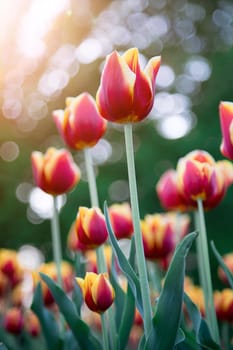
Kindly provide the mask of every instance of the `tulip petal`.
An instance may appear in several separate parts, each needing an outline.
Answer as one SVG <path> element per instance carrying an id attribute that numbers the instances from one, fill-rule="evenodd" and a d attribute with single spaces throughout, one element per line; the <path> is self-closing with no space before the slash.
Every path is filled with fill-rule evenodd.
<path id="1" fill-rule="evenodd" d="M 46 186 L 48 191 L 52 194 L 60 194 L 69 191 L 79 181 L 80 177 L 80 171 L 76 164 L 72 162 L 69 153 L 65 150 L 57 150 L 50 148 L 47 152 L 45 156 L 44 162 L 44 174 L 46 181 Z"/>
<path id="2" fill-rule="evenodd" d="M 90 147 L 94 146 L 104 133 L 106 129 L 107 123 L 100 115 L 97 109 L 94 98 L 90 95 L 84 92 L 71 102 L 69 106 L 70 115 L 69 120 L 69 124 L 67 128 L 67 133 L 71 135 L 72 140 L 74 140 L 75 148 L 78 149 L 83 149 L 86 145 L 86 147 Z"/>
<path id="3" fill-rule="evenodd" d="M 130 121 L 130 117 L 132 112 L 132 107 L 133 99 L 134 87 L 136 76 L 131 70 L 124 59 L 115 51 L 107 57 L 105 66 L 103 72 L 102 71 L 101 83 L 96 96 L 97 105 L 100 111 L 101 115 L 105 118 L 110 121 L 115 121 L 121 123 L 125 122 Z"/>
<path id="4" fill-rule="evenodd" d="M 221 129 L 222 133 L 222 137 L 223 137 L 221 146 L 220 148 L 223 155 L 228 158 L 232 160 L 233 160 L 233 122 L 232 124 L 233 118 L 233 103 L 231 102 L 221 102 L 219 106 L 220 120 Z"/>
<path id="5" fill-rule="evenodd" d="M 33 176 L 35 180 L 36 185 L 39 187 L 41 187 L 42 183 L 43 170 L 43 166 L 44 158 L 42 153 L 37 151 L 33 151 L 31 156 L 32 168 Z"/>

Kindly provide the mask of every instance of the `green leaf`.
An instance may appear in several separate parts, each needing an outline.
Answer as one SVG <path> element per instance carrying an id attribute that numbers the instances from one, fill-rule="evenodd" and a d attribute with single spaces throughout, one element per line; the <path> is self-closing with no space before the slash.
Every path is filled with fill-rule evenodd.
<path id="1" fill-rule="evenodd" d="M 77 283 L 74 283 L 74 287 L 72 295 L 72 299 L 75 306 L 78 314 L 80 318 L 81 312 L 81 307 L 83 302 L 83 298 L 81 290 Z"/>
<path id="2" fill-rule="evenodd" d="M 88 325 L 80 319 L 79 315 L 73 302 L 68 298 L 66 294 L 51 278 L 44 274 L 40 273 L 41 277 L 48 286 L 60 310 L 71 330 L 78 344 L 82 350 L 91 349 L 102 349 L 98 341 L 91 332 L 91 331 Z"/>
<path id="3" fill-rule="evenodd" d="M 53 314 L 47 309 L 44 307 L 42 294 L 41 283 L 38 283 L 34 293 L 34 296 L 31 308 L 35 313 L 39 319 L 43 333 L 47 346 L 48 350 L 57 350 L 62 348 L 62 340 L 60 336 L 59 337 L 59 332 L 57 324 Z"/>
<path id="4" fill-rule="evenodd" d="M 197 236 L 196 231 L 186 236 L 179 244 L 176 249 L 168 270 L 166 274 L 163 288 L 159 297 L 154 317 L 153 318 L 153 328 L 146 343 L 145 349 L 162 350 L 169 350 L 173 349 L 176 343 L 180 324 L 182 307 L 183 297 L 183 289 L 185 270 L 185 259 L 194 240 Z"/>
<path id="5" fill-rule="evenodd" d="M 213 241 L 211 241 L 211 247 L 221 267 L 226 275 L 228 281 L 231 288 L 232 290 L 233 288 L 233 276 L 231 272 L 226 265 L 223 260 L 221 256 L 217 250 L 215 246 Z"/>
<path id="6" fill-rule="evenodd" d="M 220 349 L 219 345 L 215 342 L 211 336 L 209 329 L 205 320 L 203 319 L 199 310 L 197 307 L 188 296 L 187 294 L 184 294 L 184 301 L 191 321 L 193 326 L 193 329 L 195 334 L 196 342 L 200 345 L 202 349 L 215 350 L 220 350 Z"/>
<path id="7" fill-rule="evenodd" d="M 140 286 L 139 280 L 131 265 L 122 251 L 117 241 L 111 225 L 108 213 L 108 210 L 106 202 L 104 204 L 104 212 L 108 231 L 110 240 L 115 253 L 118 259 L 119 266 L 125 275 L 130 285 L 135 298 L 138 309 L 141 314 L 143 314 L 142 302 Z"/>

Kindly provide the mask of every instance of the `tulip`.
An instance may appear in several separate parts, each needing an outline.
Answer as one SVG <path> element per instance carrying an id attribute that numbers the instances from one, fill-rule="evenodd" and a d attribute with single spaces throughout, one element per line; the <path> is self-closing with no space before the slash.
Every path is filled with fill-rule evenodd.
<path id="1" fill-rule="evenodd" d="M 44 155 L 40 152 L 34 151 L 31 156 L 32 163 L 32 167 L 34 178 L 36 185 L 44 191 L 52 195 L 59 195 L 69 191 L 74 188 L 80 179 L 80 169 L 74 162 L 71 155 L 67 150 L 63 149 L 58 150 L 51 147 L 47 151 Z"/>
<path id="2" fill-rule="evenodd" d="M 7 278 L 11 287 L 15 286 L 22 281 L 23 277 L 23 269 L 18 260 L 16 251 L 8 249 L 0 249 L 0 270 Z"/>
<path id="3" fill-rule="evenodd" d="M 129 203 L 124 202 L 126 203 L 118 204 L 114 204 L 109 207 L 109 215 L 111 222 L 112 227 L 114 232 L 117 239 L 131 238 L 132 235 L 134 230 L 133 231 L 133 226 L 131 210 Z"/>
<path id="4" fill-rule="evenodd" d="M 73 149 L 77 150 L 81 150 L 87 147 L 91 147 L 95 145 L 100 139 L 106 131 L 107 123 L 101 116 L 98 111 L 96 105 L 94 98 L 90 94 L 86 93 L 83 93 L 78 96 L 74 98 L 66 98 L 66 108 L 63 110 L 55 110 L 53 113 L 53 118 L 56 125 L 60 134 L 66 145 Z"/>
<path id="5" fill-rule="evenodd" d="M 80 278 L 76 278 L 76 281 L 80 288 L 82 292 L 86 305 L 93 311 L 98 313 L 102 313 L 108 309 L 113 303 L 115 297 L 115 293 L 113 288 L 107 277 L 106 273 L 97 274 L 92 272 L 87 272 L 84 279 Z"/>
<path id="6" fill-rule="evenodd" d="M 6 313 L 3 318 L 3 325 L 4 329 L 8 332 L 16 335 L 20 333 L 23 329 L 24 323 L 23 314 L 21 309 L 16 307 L 10 307 L 6 312 Z"/>
<path id="7" fill-rule="evenodd" d="M 222 154 L 227 158 L 231 160 L 233 160 L 233 103 L 224 101 L 220 103 L 219 107 L 220 121 L 222 136 L 222 142 L 220 148 Z"/>
<path id="8" fill-rule="evenodd" d="M 169 256 L 169 254 L 173 252 L 177 243 L 187 234 L 189 226 L 190 221 L 188 215 L 180 215 L 178 219 L 174 213 L 167 213 L 161 214 L 146 215 L 144 219 L 141 223 L 143 242 L 145 257 L 150 260 L 164 259 Z"/>
<path id="9" fill-rule="evenodd" d="M 233 293 L 232 289 L 227 288 L 220 291 L 222 292 L 216 291 L 214 294 L 214 299 L 216 311 L 217 316 L 220 321 L 226 321 L 232 323 L 233 319 Z"/>
<path id="10" fill-rule="evenodd" d="M 219 203 L 219 197 L 221 200 L 225 187 L 223 178 L 216 167 L 216 163 L 214 159 L 208 152 L 200 150 L 196 150 L 189 153 L 184 157 L 179 160 L 177 167 L 178 180 L 178 184 L 180 191 L 184 197 L 188 200 L 197 201 L 198 199 L 203 201 L 203 205 L 207 200 L 207 205 L 209 200 L 212 207 Z"/>
<path id="11" fill-rule="evenodd" d="M 125 52 L 122 56 L 115 51 L 107 56 L 105 65 L 102 74 L 100 86 L 96 96 L 97 106 L 102 116 L 109 121 L 119 123 L 131 123 L 138 122 L 146 118 L 150 111 L 153 105 L 155 92 L 155 81 L 157 73 L 159 69 L 161 60 L 160 56 L 151 58 L 144 70 L 141 68 L 139 61 L 139 53 L 137 48 L 131 48 Z"/>
<path id="12" fill-rule="evenodd" d="M 35 313 L 28 309 L 24 316 L 25 322 L 25 329 L 32 337 L 36 337 L 40 335 L 41 332 L 41 328 L 39 320 Z"/>
<path id="13" fill-rule="evenodd" d="M 99 208 L 93 208 L 79 207 L 79 208 L 76 220 L 76 231 L 78 239 L 82 245 L 86 246 L 87 249 L 95 248 L 100 246 L 108 239 L 108 234 L 105 220 L 104 216 Z"/>

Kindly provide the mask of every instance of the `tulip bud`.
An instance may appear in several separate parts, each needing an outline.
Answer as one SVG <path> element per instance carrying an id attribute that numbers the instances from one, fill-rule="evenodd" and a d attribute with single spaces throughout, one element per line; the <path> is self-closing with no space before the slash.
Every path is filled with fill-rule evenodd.
<path id="1" fill-rule="evenodd" d="M 190 219 L 187 215 L 182 215 L 177 216 L 172 213 L 167 213 L 163 214 L 146 215 L 144 219 L 141 221 L 141 225 L 143 242 L 145 257 L 150 260 L 163 259 L 169 256 L 170 253 L 173 252 L 176 245 L 184 236 L 188 231 Z"/>
<path id="2" fill-rule="evenodd" d="M 225 191 L 225 187 L 224 180 L 219 168 L 217 167 L 214 159 L 208 152 L 200 150 L 196 150 L 189 153 L 184 157 L 180 159 L 177 166 L 178 182 L 179 189 L 182 194 L 187 200 L 196 201 L 200 198 L 203 202 L 204 209 L 212 208 L 218 204 L 223 197 Z"/>
<path id="3" fill-rule="evenodd" d="M 78 96 L 74 98 L 67 98 L 66 102 L 66 106 L 65 110 L 57 110 L 53 112 L 53 118 L 60 134 L 66 144 L 71 148 L 77 150 L 81 150 L 87 147 L 91 147 L 95 145 L 100 139 L 106 131 L 107 123 L 101 116 L 98 111 L 94 99 L 89 93 L 83 93 Z"/>
<path id="4" fill-rule="evenodd" d="M 0 270 L 7 278 L 11 287 L 15 287 L 18 283 L 22 281 L 23 277 L 23 269 L 18 260 L 16 251 L 7 249 L 0 249 Z"/>
<path id="5" fill-rule="evenodd" d="M 3 326 L 6 331 L 13 334 L 18 334 L 22 331 L 24 324 L 23 314 L 21 309 L 16 307 L 11 307 L 13 308 L 8 309 L 5 314 L 3 320 Z"/>
<path id="6" fill-rule="evenodd" d="M 74 162 L 71 155 L 68 151 L 64 149 L 58 150 L 51 147 L 47 151 L 44 155 L 40 152 L 34 151 L 31 156 L 32 162 L 32 166 L 33 174 L 36 185 L 44 191 L 52 195 L 57 195 L 62 194 L 69 191 L 74 188 L 80 179 L 80 169 Z"/>
<path id="7" fill-rule="evenodd" d="M 222 134 L 222 142 L 220 148 L 222 154 L 227 158 L 231 160 L 233 160 L 233 103 L 224 101 L 225 102 L 221 102 L 219 106 L 220 122 Z"/>
<path id="8" fill-rule="evenodd" d="M 96 95 L 97 106 L 102 116 L 106 119 L 113 122 L 119 123 L 138 122 L 147 117 L 153 105 L 155 92 L 155 79 L 160 66 L 160 57 L 154 57 L 150 59 L 145 69 L 143 70 L 139 62 L 139 54 L 137 48 L 131 48 L 121 56 L 115 51 L 107 56 L 105 65 L 102 74 L 100 86 Z"/>
<path id="9" fill-rule="evenodd" d="M 24 316 L 25 322 L 25 330 L 33 337 L 37 337 L 41 333 L 41 329 L 39 320 L 35 313 L 30 310 L 27 310 L 26 314 L 25 312 L 25 318 Z"/>
<path id="10" fill-rule="evenodd" d="M 113 230 L 117 239 L 131 238 L 132 235 L 134 230 L 133 227 L 132 215 L 130 205 L 127 203 L 124 203 L 120 204 L 114 204 L 109 207 L 109 215 L 111 222 Z"/>
<path id="11" fill-rule="evenodd" d="M 79 207 L 79 209 L 76 220 L 76 231 L 78 239 L 82 245 L 89 249 L 97 247 L 103 244 L 108 238 L 108 234 L 105 220 L 104 216 L 99 208 L 93 208 Z"/>
<path id="12" fill-rule="evenodd" d="M 108 309 L 113 303 L 115 297 L 115 293 L 113 288 L 107 277 L 106 273 L 97 274 L 92 272 L 87 272 L 84 279 L 80 278 L 76 278 L 76 281 L 80 287 L 86 304 L 91 310 L 98 313 L 102 313 Z"/>
<path id="13" fill-rule="evenodd" d="M 220 292 L 216 291 L 214 294 L 214 302 L 217 316 L 220 321 L 226 321 L 232 323 L 233 319 L 233 292 L 232 290 L 227 288 L 228 289 L 224 289 Z"/>

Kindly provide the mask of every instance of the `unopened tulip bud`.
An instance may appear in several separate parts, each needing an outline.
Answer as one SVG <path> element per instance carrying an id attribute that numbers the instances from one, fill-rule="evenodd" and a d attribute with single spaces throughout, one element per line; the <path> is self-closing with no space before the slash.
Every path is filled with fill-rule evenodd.
<path id="1" fill-rule="evenodd" d="M 80 179 L 80 169 L 74 162 L 71 155 L 67 150 L 63 149 L 58 150 L 52 147 L 47 150 L 47 151 L 44 155 L 40 152 L 34 151 L 31 156 L 32 163 L 32 167 L 35 184 L 44 191 L 52 195 L 59 195 L 67 192 L 74 188 Z"/>
<path id="2" fill-rule="evenodd" d="M 108 235 L 105 218 L 103 214 L 99 208 L 95 208 L 79 207 L 79 208 L 76 220 L 76 231 L 78 239 L 81 243 L 83 245 L 88 249 L 95 248 L 103 244 L 107 239 Z"/>
<path id="3" fill-rule="evenodd" d="M 142 68 L 139 62 L 139 51 L 135 48 L 131 48 L 121 56 L 115 51 L 108 56 L 102 73 L 101 82 L 96 97 L 97 105 L 102 116 L 109 121 L 119 123 L 139 122 L 140 121 L 147 117 L 154 103 L 155 87 L 155 81 L 157 73 L 159 69 L 161 60 L 159 56 L 151 58 L 144 70 Z"/>
<path id="4" fill-rule="evenodd" d="M 83 294 L 83 297 L 87 306 L 93 311 L 98 313 L 102 313 L 108 309 L 113 303 L 115 297 L 115 293 L 113 288 L 106 274 L 100 273 L 102 274 L 98 274 L 91 272 L 87 272 L 84 279 L 80 278 L 76 278 L 76 281 L 80 287 Z"/>
<path id="5" fill-rule="evenodd" d="M 73 149 L 77 150 L 81 150 L 87 147 L 91 147 L 95 145 L 100 139 L 106 131 L 107 123 L 98 112 L 94 98 L 90 94 L 86 93 L 83 93 L 78 96 L 74 98 L 69 98 L 65 101 L 67 105 L 64 111 L 62 110 L 55 110 L 53 113 L 53 118 L 60 134 L 67 146 Z"/>
<path id="6" fill-rule="evenodd" d="M 109 207 L 109 214 L 113 230 L 114 233 L 117 239 L 131 238 L 132 235 L 134 230 L 133 225 L 131 209 L 129 204 L 125 202 L 126 203 L 118 204 L 114 204 Z"/>
<path id="7" fill-rule="evenodd" d="M 13 308 L 8 309 L 5 314 L 3 320 L 3 326 L 6 331 L 15 335 L 21 333 L 22 330 L 24 326 L 24 322 L 22 310 L 21 309 L 16 307 L 11 307 Z"/>

